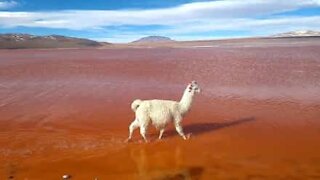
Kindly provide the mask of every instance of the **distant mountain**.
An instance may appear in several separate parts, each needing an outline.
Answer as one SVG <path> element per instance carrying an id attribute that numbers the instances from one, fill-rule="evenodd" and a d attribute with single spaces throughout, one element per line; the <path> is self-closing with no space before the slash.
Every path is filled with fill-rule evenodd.
<path id="1" fill-rule="evenodd" d="M 306 30 L 301 30 L 299 31 L 294 31 L 283 33 L 277 34 L 272 37 L 309 37 L 320 36 L 320 32 L 316 31 Z"/>
<path id="2" fill-rule="evenodd" d="M 32 48 L 70 48 L 91 47 L 97 47 L 102 45 L 98 42 L 92 40 L 77 38 L 62 36 L 58 35 L 40 36 L 36 36 L 28 34 L 0 34 L 0 49 L 18 49 L 25 48 L 23 49 Z"/>
<path id="3" fill-rule="evenodd" d="M 173 42 L 175 41 L 167 37 L 161 36 L 147 36 L 132 42 L 133 43 L 152 43 L 163 42 L 161 43 L 166 42 Z"/>

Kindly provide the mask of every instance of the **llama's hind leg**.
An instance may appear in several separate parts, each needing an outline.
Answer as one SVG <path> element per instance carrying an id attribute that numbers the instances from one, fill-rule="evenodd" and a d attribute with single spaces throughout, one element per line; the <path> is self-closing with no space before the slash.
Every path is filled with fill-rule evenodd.
<path id="1" fill-rule="evenodd" d="M 143 138 L 145 142 L 149 142 L 147 139 L 146 135 L 147 127 L 149 126 L 145 125 L 144 126 L 140 126 L 140 133 Z"/>
<path id="2" fill-rule="evenodd" d="M 166 129 L 162 128 L 161 127 L 158 139 L 160 140 L 162 137 L 165 130 Z"/>
<path id="3" fill-rule="evenodd" d="M 140 126 L 140 133 L 143 138 L 145 142 L 148 142 L 146 135 L 147 130 L 150 122 L 150 118 L 144 113 L 139 113 L 141 114 L 137 114 L 137 118 Z"/>
<path id="4" fill-rule="evenodd" d="M 129 136 L 126 141 L 127 142 L 131 140 L 132 139 L 132 135 L 134 130 L 139 127 L 139 123 L 136 119 L 130 124 L 129 129 Z"/>

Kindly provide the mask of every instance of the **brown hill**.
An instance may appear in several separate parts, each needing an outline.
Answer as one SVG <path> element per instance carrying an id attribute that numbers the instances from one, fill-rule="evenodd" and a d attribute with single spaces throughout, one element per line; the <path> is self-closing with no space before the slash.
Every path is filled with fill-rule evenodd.
<path id="1" fill-rule="evenodd" d="M 0 34 L 0 49 L 18 49 L 39 48 L 71 48 L 92 47 L 98 47 L 102 45 L 98 42 L 91 40 L 79 38 L 69 37 L 57 35 L 41 36 L 36 36 L 28 34 Z"/>
<path id="2" fill-rule="evenodd" d="M 146 36 L 148 37 L 144 37 L 132 42 L 133 43 L 159 43 L 174 42 L 174 40 L 173 40 L 168 37 L 160 36 Z"/>

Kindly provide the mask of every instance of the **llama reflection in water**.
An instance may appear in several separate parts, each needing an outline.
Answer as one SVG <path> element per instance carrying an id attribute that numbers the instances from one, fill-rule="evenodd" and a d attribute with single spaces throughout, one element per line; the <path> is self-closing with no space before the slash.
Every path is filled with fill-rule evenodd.
<path id="1" fill-rule="evenodd" d="M 200 166 L 196 166 L 186 167 L 184 160 L 186 159 L 183 154 L 183 150 L 180 146 L 176 146 L 175 149 L 171 149 L 167 151 L 161 151 L 157 152 L 147 148 L 148 147 L 143 147 L 139 146 L 130 150 L 130 156 L 136 166 L 137 174 L 135 179 L 200 179 L 204 169 Z"/>

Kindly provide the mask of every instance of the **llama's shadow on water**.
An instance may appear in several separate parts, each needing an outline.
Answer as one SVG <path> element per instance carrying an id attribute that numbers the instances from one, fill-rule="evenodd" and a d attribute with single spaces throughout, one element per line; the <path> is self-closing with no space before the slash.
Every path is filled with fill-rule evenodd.
<path id="1" fill-rule="evenodd" d="M 183 127 L 185 134 L 191 133 L 193 135 L 199 135 L 211 132 L 217 130 L 230 127 L 239 125 L 241 124 L 255 121 L 257 119 L 254 117 L 246 117 L 248 118 L 244 118 L 233 120 L 231 120 L 227 122 L 215 123 L 199 123 L 191 124 L 183 126 Z M 171 130 L 169 130 L 166 132 L 164 137 L 166 138 L 174 136 L 178 135 L 177 134 L 177 132 L 173 129 Z"/>

